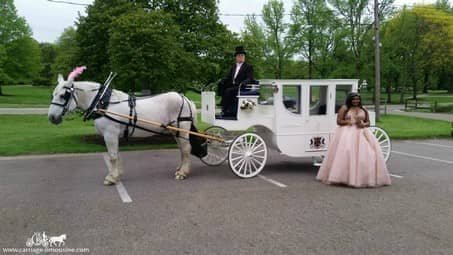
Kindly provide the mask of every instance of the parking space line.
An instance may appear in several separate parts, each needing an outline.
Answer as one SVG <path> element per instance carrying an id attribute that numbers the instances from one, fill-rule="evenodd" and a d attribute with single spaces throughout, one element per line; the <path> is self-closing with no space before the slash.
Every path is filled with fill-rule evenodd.
<path id="1" fill-rule="evenodd" d="M 132 201 L 132 200 L 129 195 L 126 189 L 121 181 L 119 181 L 116 185 L 117 190 L 123 203 L 131 203 Z"/>
<path id="2" fill-rule="evenodd" d="M 132 201 L 132 200 L 127 191 L 125 187 L 121 181 L 118 181 L 115 186 L 118 192 L 123 203 L 131 203 Z M 105 152 L 103 155 L 105 163 L 108 170 L 110 164 L 108 158 L 108 156 Z"/>
<path id="3" fill-rule="evenodd" d="M 262 175 L 258 175 L 258 177 L 270 183 L 282 188 L 286 188 L 288 186 L 284 184 L 269 178 Z"/>
<path id="4" fill-rule="evenodd" d="M 419 142 L 406 141 L 406 143 L 418 144 L 422 145 L 426 145 L 438 147 L 449 148 L 453 149 L 453 146 L 444 145 L 431 143 Z"/>
<path id="5" fill-rule="evenodd" d="M 419 158 L 422 159 L 426 159 L 428 160 L 440 162 L 448 164 L 453 164 L 453 161 L 444 160 L 435 158 L 429 157 L 413 154 L 402 152 L 396 151 L 392 151 L 392 153 L 406 156 L 411 157 Z"/>
<path id="6" fill-rule="evenodd" d="M 403 176 L 392 174 L 388 174 L 392 177 L 399 178 L 403 178 Z"/>

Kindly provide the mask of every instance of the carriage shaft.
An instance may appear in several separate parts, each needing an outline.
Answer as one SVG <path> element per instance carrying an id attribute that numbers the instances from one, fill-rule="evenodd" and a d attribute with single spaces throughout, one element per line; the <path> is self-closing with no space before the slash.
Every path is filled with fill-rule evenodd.
<path id="1" fill-rule="evenodd" d="M 137 122 L 140 122 L 148 124 L 155 126 L 161 127 L 172 130 L 180 132 L 189 133 L 189 134 L 201 137 L 212 140 L 215 140 L 221 142 L 225 142 L 225 140 L 219 137 L 214 136 L 196 132 L 176 127 L 169 125 L 164 125 L 163 123 L 137 118 Z M 128 119 L 133 120 L 134 120 L 134 118 L 130 116 L 127 115 L 114 112 L 103 109 L 98 109 L 97 111 L 103 114 L 109 114 Z"/>

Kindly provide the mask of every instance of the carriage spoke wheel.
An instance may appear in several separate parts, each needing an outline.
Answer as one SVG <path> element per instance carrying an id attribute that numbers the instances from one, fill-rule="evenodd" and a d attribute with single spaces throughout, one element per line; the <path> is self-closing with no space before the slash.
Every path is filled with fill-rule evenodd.
<path id="1" fill-rule="evenodd" d="M 387 162 L 390 156 L 391 152 L 391 142 L 389 137 L 387 133 L 384 129 L 377 127 L 370 127 L 371 130 L 373 134 L 376 138 L 377 139 L 382 151 L 385 161 Z"/>
<path id="2" fill-rule="evenodd" d="M 231 143 L 228 155 L 229 159 L 229 165 L 232 171 L 238 176 L 242 178 L 249 178 L 253 177 L 257 175 L 261 172 L 264 167 L 267 160 L 267 147 L 265 141 L 258 135 L 254 133 L 246 133 L 239 136 Z"/>
<path id="3" fill-rule="evenodd" d="M 222 142 L 214 140 L 209 140 L 211 139 L 206 140 L 207 150 L 207 155 L 200 159 L 204 164 L 211 166 L 216 166 L 221 164 L 227 159 L 228 155 L 228 139 L 230 140 L 232 139 L 227 130 L 221 127 L 215 126 L 211 126 L 204 131 L 204 134 L 210 135 L 225 139 L 227 142 Z"/>

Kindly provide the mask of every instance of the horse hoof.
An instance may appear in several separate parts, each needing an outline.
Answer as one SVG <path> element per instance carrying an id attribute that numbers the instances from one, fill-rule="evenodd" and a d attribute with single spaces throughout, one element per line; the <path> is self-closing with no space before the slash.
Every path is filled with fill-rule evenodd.
<path id="1" fill-rule="evenodd" d="M 115 185 L 116 184 L 118 180 L 114 178 L 109 175 L 105 177 L 104 181 L 104 185 L 108 186 L 113 185 Z"/>
<path id="2" fill-rule="evenodd" d="M 175 175 L 175 179 L 178 180 L 183 180 L 187 177 L 184 175 L 182 175 L 178 173 Z"/>
<path id="3" fill-rule="evenodd" d="M 104 180 L 104 185 L 107 186 L 115 185 L 115 183 L 111 181 L 107 180 Z"/>

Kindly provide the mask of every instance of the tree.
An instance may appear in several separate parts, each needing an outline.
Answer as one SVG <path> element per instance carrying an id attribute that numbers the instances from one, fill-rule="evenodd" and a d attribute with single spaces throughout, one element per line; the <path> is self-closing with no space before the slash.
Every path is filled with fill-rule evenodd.
<path id="1" fill-rule="evenodd" d="M 67 27 L 59 37 L 56 42 L 55 46 L 56 56 L 54 61 L 51 67 L 51 74 L 50 78 L 54 80 L 56 79 L 58 74 L 67 75 L 75 66 L 80 65 L 87 65 L 88 63 L 80 59 L 80 52 L 78 44 L 76 40 L 77 36 L 77 33 L 74 27 Z M 91 70 L 91 62 L 89 68 Z M 108 53 L 103 53 L 106 55 Z"/>
<path id="2" fill-rule="evenodd" d="M 134 12 L 130 12 L 119 17 L 112 24 L 108 51 L 112 67 L 119 75 L 118 79 L 122 85 L 123 89 L 131 88 L 134 91 L 145 88 L 157 92 L 173 87 L 184 79 L 185 73 L 180 71 L 185 67 L 186 54 L 181 44 L 178 40 L 180 33 L 171 16 L 161 11 L 146 11 L 139 9 Z"/>
<path id="3" fill-rule="evenodd" d="M 453 92 L 453 88 L 450 89 L 453 73 L 453 17 L 443 10 L 436 9 L 432 6 L 417 6 L 411 9 L 405 8 L 396 15 L 384 26 L 383 33 L 383 47 L 384 55 L 383 62 L 388 64 L 383 65 L 383 69 L 384 79 L 393 83 L 397 80 L 399 89 L 402 92 L 400 100 L 402 102 L 406 88 L 411 85 L 413 98 L 417 98 L 417 91 L 421 89 L 426 93 L 429 87 L 436 88 L 440 88 L 443 86 Z"/>
<path id="4" fill-rule="evenodd" d="M 269 2 L 264 5 L 262 13 L 263 15 L 263 20 L 266 26 L 267 40 L 271 54 L 267 60 L 269 65 L 273 66 L 275 77 L 278 79 L 282 78 L 282 75 L 285 62 L 287 62 L 293 53 L 293 49 L 291 43 L 291 39 L 287 37 L 287 33 L 289 28 L 288 24 L 284 22 L 284 6 L 282 1 L 276 0 L 269 0 Z"/>
<path id="5" fill-rule="evenodd" d="M 369 33 L 372 28 L 373 13 L 371 11 L 370 0 L 328 0 L 329 3 L 334 9 L 335 14 L 340 18 L 341 24 L 347 31 L 346 35 L 344 39 L 348 44 L 349 50 L 353 57 L 353 62 L 355 66 L 355 77 L 362 78 L 362 68 L 364 67 L 366 56 L 363 55 L 364 44 L 371 43 L 366 40 Z M 384 0 L 379 2 L 379 15 L 382 21 L 387 16 L 393 12 L 393 8 L 391 5 L 394 0 Z"/>
<path id="6" fill-rule="evenodd" d="M 299 54 L 301 54 L 308 62 L 308 78 L 310 79 L 314 77 L 314 69 L 316 68 L 322 78 L 329 75 L 329 70 L 326 68 L 332 60 L 332 52 L 338 32 L 338 22 L 333 15 L 333 12 L 327 8 L 325 1 L 319 0 L 299 0 L 294 3 L 291 16 L 292 22 L 290 32 L 291 37 Z"/>
<path id="7" fill-rule="evenodd" d="M 432 6 L 417 6 L 413 8 L 413 12 L 420 18 L 419 29 L 421 36 L 420 49 L 421 57 L 419 62 L 420 64 L 420 69 L 423 75 L 422 79 L 423 89 L 423 93 L 427 93 L 429 87 L 434 85 L 432 80 L 436 80 L 435 77 L 448 70 L 450 74 L 450 76 L 453 75 L 453 15 L 441 9 L 437 9 Z"/>
<path id="8" fill-rule="evenodd" d="M 96 0 L 87 10 L 88 16 L 80 17 L 77 32 L 77 40 L 80 50 L 78 61 L 88 64 L 87 77 L 99 80 L 104 79 L 106 74 L 112 69 L 111 57 L 108 52 L 110 39 L 110 30 L 116 30 L 111 23 L 118 17 L 142 10 L 146 12 L 160 11 L 169 15 L 180 33 L 176 40 L 182 45 L 185 52 L 184 57 L 180 62 L 185 63 L 178 76 L 185 77 L 176 88 L 181 91 L 194 87 L 199 91 L 205 84 L 213 82 L 223 75 L 224 70 L 229 66 L 233 47 L 234 35 L 219 21 L 216 0 L 205 0 L 201 1 L 183 0 Z"/>
<path id="9" fill-rule="evenodd" d="M 31 30 L 27 23 L 25 19 L 19 16 L 18 16 L 16 8 L 14 4 L 13 0 L 0 0 L 0 44 L 6 44 L 10 42 L 27 36 L 31 36 Z"/>
<path id="10" fill-rule="evenodd" d="M 87 69 L 84 75 L 86 78 L 98 81 L 103 81 L 111 70 L 108 53 L 108 44 L 110 39 L 110 35 L 109 31 L 112 26 L 111 24 L 115 18 L 125 13 L 137 10 L 139 7 L 135 5 L 130 1 L 126 0 L 95 0 L 93 4 L 87 7 L 87 16 L 80 16 L 78 20 L 76 38 L 79 50 L 77 57 L 76 63 L 87 65 Z"/>
<path id="11" fill-rule="evenodd" d="M 199 89 L 206 84 L 211 83 L 217 80 L 225 74 L 225 70 L 229 69 L 234 50 L 234 44 L 236 41 L 233 34 L 220 22 L 218 15 L 217 0 L 140 0 L 146 8 L 153 10 L 163 10 L 164 12 L 172 14 L 174 21 L 179 27 L 181 37 L 179 40 L 187 53 L 185 61 L 191 62 L 184 71 L 188 74 L 187 81 Z M 186 89 L 183 84 L 180 90 L 184 91 Z"/>
<path id="12" fill-rule="evenodd" d="M 50 43 L 42 43 L 38 46 L 40 46 L 41 57 L 40 62 L 41 67 L 38 76 L 33 80 L 33 84 L 48 85 L 53 84 L 55 81 L 54 76 L 52 72 L 52 65 L 54 64 L 57 54 L 55 45 Z"/>
<path id="13" fill-rule="evenodd" d="M 40 69 L 40 52 L 39 43 L 31 37 L 26 36 L 22 38 L 12 41 L 6 45 L 6 56 L 7 54 L 6 64 L 4 65 L 4 69 L 10 80 L 9 83 L 20 84 L 31 84 L 33 80 L 37 77 Z"/>
<path id="14" fill-rule="evenodd" d="M 245 30 L 241 34 L 242 40 L 246 50 L 248 52 L 247 57 L 247 61 L 253 64 L 255 78 L 260 78 L 264 76 L 264 73 L 269 73 L 272 69 L 267 68 L 266 61 L 270 56 L 270 51 L 268 48 L 266 35 L 262 27 L 257 21 L 255 16 L 247 16 L 244 22 Z"/>
<path id="15" fill-rule="evenodd" d="M 19 40 L 25 37 L 31 37 L 31 30 L 24 19 L 18 16 L 13 0 L 0 0 L 0 95 L 2 95 L 1 85 L 11 81 L 11 79 L 5 68 L 8 58 L 11 60 L 12 56 L 7 57 L 8 50 L 9 44 L 16 40 Z"/>

